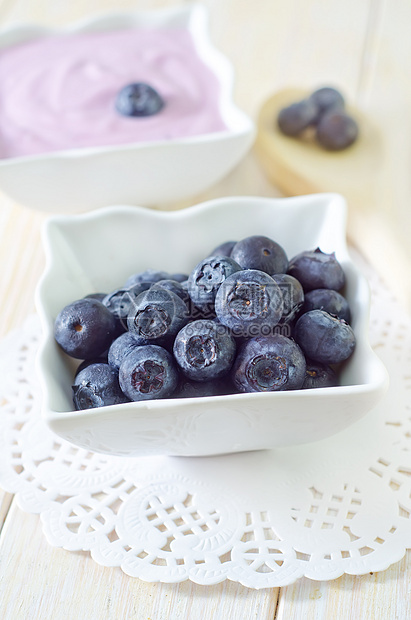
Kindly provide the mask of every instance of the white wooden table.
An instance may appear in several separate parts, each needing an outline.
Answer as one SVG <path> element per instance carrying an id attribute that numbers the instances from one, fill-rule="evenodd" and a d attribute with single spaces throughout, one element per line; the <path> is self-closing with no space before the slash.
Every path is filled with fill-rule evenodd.
<path id="1" fill-rule="evenodd" d="M 294 85 L 310 88 L 327 83 L 338 84 L 350 99 L 378 122 L 383 132 L 386 154 L 375 208 L 389 214 L 391 236 L 397 241 L 405 259 L 402 267 L 404 278 L 410 278 L 406 261 L 411 260 L 411 179 L 411 38 L 409 34 L 411 3 L 406 0 L 390 3 L 386 0 L 287 0 L 204 0 L 210 11 L 210 30 L 213 41 L 236 65 L 235 100 L 254 118 L 265 98 L 282 87 Z M 73 553 L 51 547 L 43 537 L 39 517 L 21 512 L 10 494 L 0 492 L 0 617 L 7 620 L 83 618 L 89 620 L 134 618 L 155 620 L 184 618 L 281 620 L 329 618 L 341 620 L 405 620 L 411 617 L 410 589 L 411 565 L 409 555 L 385 572 L 358 577 L 346 575 L 332 582 L 315 582 L 305 579 L 285 588 L 254 591 L 228 581 L 210 588 L 186 582 L 178 585 L 149 584 L 127 577 L 120 570 L 100 567 L 84 552 Z M 33 293 L 44 263 L 39 231 L 46 215 L 27 210 L 0 194 L 0 337 L 21 324 L 25 317 L 34 310 Z M 52 25 L 62 25 L 91 13 L 134 8 L 153 8 L 176 4 L 171 0 L 35 0 L 0 0 L 0 26 L 17 21 L 34 21 Z M 250 194 L 268 196 L 281 195 L 267 180 L 251 152 L 244 161 L 222 182 L 203 195 L 176 207 L 188 206 L 203 199 L 226 195 Z M 391 286 L 404 305 L 411 309 L 411 301 L 400 286 L 401 276 Z M 364 237 L 375 253 L 376 263 L 381 265 L 381 253 L 365 228 Z M 390 255 L 384 256 L 385 274 L 394 264 Z"/>

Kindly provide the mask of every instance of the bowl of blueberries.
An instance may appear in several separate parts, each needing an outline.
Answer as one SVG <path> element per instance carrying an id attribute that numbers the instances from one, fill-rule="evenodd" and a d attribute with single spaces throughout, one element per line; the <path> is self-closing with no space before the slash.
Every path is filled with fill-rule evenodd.
<path id="1" fill-rule="evenodd" d="M 334 193 L 287 198 L 231 197 L 208 201 L 184 210 L 169 212 L 126 206 L 109 207 L 82 214 L 50 217 L 42 230 L 47 266 L 36 291 L 36 303 L 43 328 L 37 363 L 43 399 L 42 414 L 49 427 L 60 436 L 78 446 L 98 452 L 123 456 L 167 455 L 202 456 L 289 446 L 320 440 L 347 428 L 372 409 L 387 389 L 387 371 L 369 345 L 367 331 L 370 295 L 367 281 L 349 257 L 345 237 L 346 206 L 343 197 Z"/>
<path id="2" fill-rule="evenodd" d="M 230 61 L 213 46 L 208 36 L 208 15 L 205 7 L 199 4 L 146 11 L 101 14 L 60 29 L 45 28 L 35 24 L 17 24 L 0 30 L 0 98 L 2 109 L 0 121 L 0 188 L 14 200 L 32 208 L 55 213 L 75 213 L 114 204 L 134 204 L 151 207 L 165 206 L 195 196 L 223 178 L 242 158 L 251 146 L 255 133 L 254 123 L 233 101 L 234 70 Z"/>

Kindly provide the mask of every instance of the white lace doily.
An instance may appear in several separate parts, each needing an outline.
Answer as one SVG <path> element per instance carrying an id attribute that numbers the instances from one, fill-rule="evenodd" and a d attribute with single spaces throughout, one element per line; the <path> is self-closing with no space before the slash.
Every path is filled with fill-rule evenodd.
<path id="1" fill-rule="evenodd" d="M 88 550 L 98 564 L 121 567 L 126 574 L 148 581 L 177 582 L 188 579 L 200 584 L 214 584 L 228 578 L 253 589 L 288 585 L 303 576 L 318 580 L 331 580 L 345 573 L 358 574 L 383 570 L 401 559 L 411 542 L 411 321 L 372 275 L 373 300 L 370 330 L 372 343 L 388 368 L 391 384 L 387 395 L 377 408 L 352 427 L 334 437 L 311 445 L 208 458 L 147 457 L 141 458 L 108 457 L 77 448 L 55 436 L 42 421 L 33 364 L 39 328 L 37 317 L 31 317 L 22 329 L 11 334 L 0 344 L 0 487 L 16 495 L 19 506 L 27 512 L 40 513 L 48 543 L 70 550 Z"/>

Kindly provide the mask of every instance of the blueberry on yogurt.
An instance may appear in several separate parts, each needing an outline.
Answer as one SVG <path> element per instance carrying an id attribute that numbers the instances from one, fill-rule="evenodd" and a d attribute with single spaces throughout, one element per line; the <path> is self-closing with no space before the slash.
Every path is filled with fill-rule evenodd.
<path id="1" fill-rule="evenodd" d="M 139 82 L 126 85 L 121 89 L 117 95 L 115 105 L 117 112 L 124 116 L 131 117 L 145 117 L 154 115 L 160 112 L 164 105 L 164 101 L 158 92 L 148 84 Z"/>
<path id="2" fill-rule="evenodd" d="M 301 388 L 305 379 L 306 363 L 305 358 L 299 346 L 292 340 L 280 334 L 274 334 L 273 336 L 252 338 L 243 345 L 234 363 L 232 373 L 234 385 L 241 392 L 264 392 L 281 391 Z"/>

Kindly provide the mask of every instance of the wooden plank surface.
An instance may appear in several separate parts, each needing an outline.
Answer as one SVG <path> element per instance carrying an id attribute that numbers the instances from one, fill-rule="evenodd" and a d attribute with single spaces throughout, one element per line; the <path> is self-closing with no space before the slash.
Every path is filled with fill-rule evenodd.
<path id="1" fill-rule="evenodd" d="M 121 620 L 131 618 L 138 620 L 197 620 L 201 618 L 264 619 L 274 619 L 277 597 L 277 589 L 264 592 L 245 588 L 238 584 L 227 581 L 211 588 L 194 584 L 188 581 L 176 585 L 147 583 L 127 577 L 121 570 L 102 567 L 95 563 L 86 552 L 71 552 L 52 547 L 46 543 L 42 534 L 39 516 L 26 514 L 13 505 L 10 511 L 0 539 L 0 602 L 1 618 L 15 620 L 83 618 L 89 620 Z M 16 537 L 10 530 L 21 532 L 16 547 Z"/>
<path id="2" fill-rule="evenodd" d="M 285 2 L 278 0 L 205 0 L 210 12 L 210 30 L 213 41 L 236 65 L 235 99 L 240 106 L 255 117 L 264 99 L 277 89 L 294 85 L 310 88 L 323 83 L 336 83 L 381 125 L 387 146 L 387 156 L 380 185 L 381 199 L 378 208 L 385 208 L 390 225 L 403 244 L 404 251 L 409 253 L 411 186 L 410 178 L 411 92 L 411 40 L 407 31 L 411 16 L 411 6 L 407 0 L 399 0 L 395 5 L 385 0 L 356 1 L 292 0 Z M 53 548 L 45 541 L 38 516 L 24 514 L 6 493 L 0 492 L 0 617 L 12 620 L 78 617 L 95 620 L 130 618 L 153 620 L 188 618 L 219 618 L 271 620 L 316 619 L 360 620 L 371 618 L 375 620 L 405 620 L 410 617 L 410 554 L 385 572 L 361 577 L 345 576 L 332 582 L 319 583 L 304 579 L 287 588 L 256 591 L 228 582 L 212 587 L 201 587 L 187 582 L 179 585 L 149 584 L 127 577 L 119 570 L 100 567 L 85 553 L 73 553 Z M 0 193 L 0 336 L 21 324 L 25 316 L 34 310 L 33 293 L 45 263 L 39 233 L 45 216 L 13 203 Z M 150 8 L 178 4 L 171 0 L 86 0 L 71 2 L 64 0 L 1 0 L 0 5 L 0 26 L 16 21 L 34 21 L 52 25 L 62 25 L 91 13 L 132 8 Z M 251 152 L 226 179 L 202 195 L 174 206 L 184 207 L 203 199 L 226 195 L 253 194 L 267 196 L 280 195 L 268 181 Z"/>

